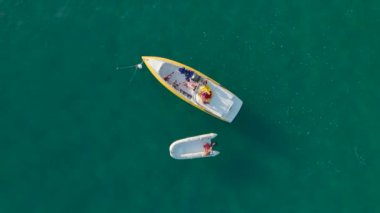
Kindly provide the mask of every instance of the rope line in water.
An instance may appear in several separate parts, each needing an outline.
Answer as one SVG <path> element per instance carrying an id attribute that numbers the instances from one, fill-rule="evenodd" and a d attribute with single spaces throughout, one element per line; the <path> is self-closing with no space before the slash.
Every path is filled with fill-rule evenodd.
<path id="1" fill-rule="evenodd" d="M 133 80 L 138 70 L 141 70 L 143 67 L 143 62 L 142 62 L 140 63 L 139 63 L 135 65 L 128 66 L 116 67 L 115 70 L 129 69 L 134 68 L 134 72 L 131 77 L 128 84 L 130 84 Z"/>

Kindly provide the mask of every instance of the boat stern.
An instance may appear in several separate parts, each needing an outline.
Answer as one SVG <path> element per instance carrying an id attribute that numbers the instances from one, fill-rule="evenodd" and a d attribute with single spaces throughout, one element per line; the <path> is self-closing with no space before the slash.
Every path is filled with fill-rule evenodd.
<path id="1" fill-rule="evenodd" d="M 239 112 L 242 106 L 243 102 L 241 99 L 236 96 L 234 96 L 233 100 L 233 104 L 228 112 L 222 116 L 222 119 L 230 123 L 232 122 Z"/>

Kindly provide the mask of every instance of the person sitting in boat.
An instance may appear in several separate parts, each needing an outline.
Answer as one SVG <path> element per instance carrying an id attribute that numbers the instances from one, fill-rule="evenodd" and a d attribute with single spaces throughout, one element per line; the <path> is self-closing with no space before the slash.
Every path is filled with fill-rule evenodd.
<path id="1" fill-rule="evenodd" d="M 208 104 L 209 103 L 212 96 L 212 92 L 210 90 L 209 92 L 205 92 L 201 93 L 201 98 L 204 104 Z"/>
<path id="2" fill-rule="evenodd" d="M 210 142 L 212 143 L 207 143 L 203 145 L 204 149 L 204 156 L 207 156 L 211 154 L 213 150 L 212 150 L 213 148 L 216 144 L 216 142 Z"/>
<path id="3" fill-rule="evenodd" d="M 204 104 L 208 104 L 210 101 L 212 97 L 212 92 L 209 86 L 205 85 L 204 85 L 200 87 L 199 92 L 199 96 Z"/>

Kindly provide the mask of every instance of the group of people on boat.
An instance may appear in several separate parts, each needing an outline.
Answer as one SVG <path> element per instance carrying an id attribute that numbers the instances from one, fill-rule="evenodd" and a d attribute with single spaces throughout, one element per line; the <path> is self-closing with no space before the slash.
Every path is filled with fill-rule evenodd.
<path id="1" fill-rule="evenodd" d="M 211 89 L 207 84 L 207 80 L 203 79 L 193 71 L 187 69 L 183 67 L 182 67 L 177 70 L 182 74 L 186 76 L 185 77 L 186 81 L 182 83 L 184 86 L 195 91 L 199 86 L 198 95 L 204 104 L 208 104 L 210 101 L 212 97 L 212 93 Z M 169 81 L 170 77 L 171 78 L 175 71 L 174 71 L 167 75 L 163 78 L 165 81 Z M 172 84 L 173 88 L 177 89 L 178 90 L 179 83 L 175 80 Z"/>

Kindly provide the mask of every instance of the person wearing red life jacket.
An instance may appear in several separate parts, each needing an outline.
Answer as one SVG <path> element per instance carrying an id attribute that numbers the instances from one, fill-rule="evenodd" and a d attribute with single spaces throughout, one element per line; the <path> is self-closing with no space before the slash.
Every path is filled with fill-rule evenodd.
<path id="1" fill-rule="evenodd" d="M 212 152 L 213 147 L 216 145 L 216 142 L 210 142 L 212 143 L 207 143 L 203 145 L 204 149 L 204 155 L 207 156 L 211 154 Z"/>

